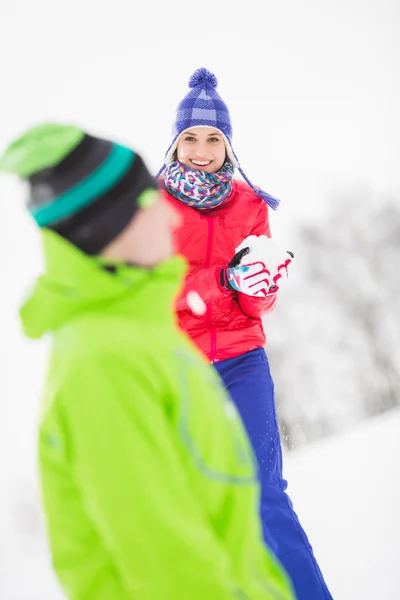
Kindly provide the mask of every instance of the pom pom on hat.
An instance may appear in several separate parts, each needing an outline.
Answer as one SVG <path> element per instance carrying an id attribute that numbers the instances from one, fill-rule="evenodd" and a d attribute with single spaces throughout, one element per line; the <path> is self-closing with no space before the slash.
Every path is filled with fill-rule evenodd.
<path id="1" fill-rule="evenodd" d="M 216 89 L 218 85 L 218 81 L 215 75 L 205 68 L 198 68 L 192 75 L 189 80 L 189 88 L 193 88 L 199 85 L 205 84 L 209 84 L 212 88 Z"/>

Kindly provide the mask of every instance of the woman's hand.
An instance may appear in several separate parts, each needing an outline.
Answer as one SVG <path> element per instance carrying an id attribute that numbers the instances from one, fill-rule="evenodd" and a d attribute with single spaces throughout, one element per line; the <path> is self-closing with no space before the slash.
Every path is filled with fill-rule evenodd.
<path id="1" fill-rule="evenodd" d="M 288 277 L 288 268 L 294 256 L 292 252 L 281 250 L 268 236 L 250 236 L 238 247 L 235 255 L 227 267 L 221 271 L 221 282 L 226 288 L 235 290 L 250 296 L 263 297 L 275 295 L 279 289 L 281 284 Z"/>

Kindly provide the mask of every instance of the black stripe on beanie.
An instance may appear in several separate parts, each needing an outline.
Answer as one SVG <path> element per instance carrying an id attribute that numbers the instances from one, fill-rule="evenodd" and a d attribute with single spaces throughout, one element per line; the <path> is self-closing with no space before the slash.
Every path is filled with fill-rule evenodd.
<path id="1" fill-rule="evenodd" d="M 85 135 L 81 142 L 56 166 L 44 169 L 36 173 L 29 178 L 30 189 L 31 191 L 30 196 L 29 207 L 37 207 L 50 201 L 65 193 L 85 179 L 106 161 L 112 150 L 113 146 L 112 142 Z"/>
<path id="2" fill-rule="evenodd" d="M 97 254 L 122 232 L 129 223 L 139 208 L 137 200 L 143 191 L 150 188 L 158 189 L 158 181 L 151 176 L 140 156 L 136 153 L 133 163 L 123 178 L 111 189 L 102 195 L 94 202 L 74 215 L 60 222 L 53 224 L 51 228 L 86 253 L 92 255 Z"/>

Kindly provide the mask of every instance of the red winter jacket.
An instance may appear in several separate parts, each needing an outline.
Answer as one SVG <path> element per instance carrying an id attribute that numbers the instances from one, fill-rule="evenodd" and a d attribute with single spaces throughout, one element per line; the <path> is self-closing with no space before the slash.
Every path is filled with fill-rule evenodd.
<path id="1" fill-rule="evenodd" d="M 180 327 L 189 334 L 195 343 L 211 362 L 217 362 L 265 346 L 265 336 L 261 319 L 261 315 L 272 310 L 275 304 L 275 297 L 255 298 L 223 288 L 220 283 L 220 270 L 228 264 L 235 254 L 235 248 L 249 235 L 270 235 L 267 204 L 253 192 L 247 184 L 238 180 L 234 180 L 232 192 L 228 200 L 220 206 L 207 211 L 199 211 L 180 202 L 164 191 L 166 197 L 180 213 L 182 218 L 182 225 L 177 231 L 175 237 L 176 250 L 189 261 L 189 271 L 184 288 L 176 304 Z M 206 313 L 201 316 L 192 313 L 187 302 L 187 294 L 192 290 L 197 292 L 206 304 L 207 308 Z"/>

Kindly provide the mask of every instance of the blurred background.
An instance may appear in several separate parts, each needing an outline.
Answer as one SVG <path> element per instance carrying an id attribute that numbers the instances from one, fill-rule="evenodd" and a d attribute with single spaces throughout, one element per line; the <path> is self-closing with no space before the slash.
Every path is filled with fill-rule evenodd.
<path id="1" fill-rule="evenodd" d="M 176 0 L 140 3 L 117 0 L 110 4 L 81 0 L 62 4 L 44 0 L 17 0 L 0 5 L 1 94 L 0 99 L 0 151 L 26 128 L 44 119 L 76 123 L 97 135 L 113 137 L 136 148 L 156 173 L 168 148 L 175 107 L 186 92 L 188 79 L 194 70 L 203 65 L 218 75 L 220 93 L 230 108 L 234 130 L 234 147 L 244 169 L 253 181 L 282 200 L 282 207 L 270 217 L 275 240 L 295 252 L 294 268 L 275 311 L 266 318 L 267 348 L 274 376 L 290 492 L 336 600 L 373 600 L 400 597 L 397 568 L 400 552 L 400 433 L 400 74 L 400 6 L 397 0 L 280 0 L 218 0 L 193 3 Z M 31 342 L 23 339 L 18 322 L 18 308 L 42 266 L 38 234 L 23 209 L 23 191 L 16 182 L 4 177 L 0 181 L 0 197 L 3 219 L 0 238 L 1 273 L 0 316 L 0 470 L 0 597 L 5 600 L 58 599 L 63 597 L 53 576 L 47 550 L 37 482 L 35 437 L 49 341 Z"/>

